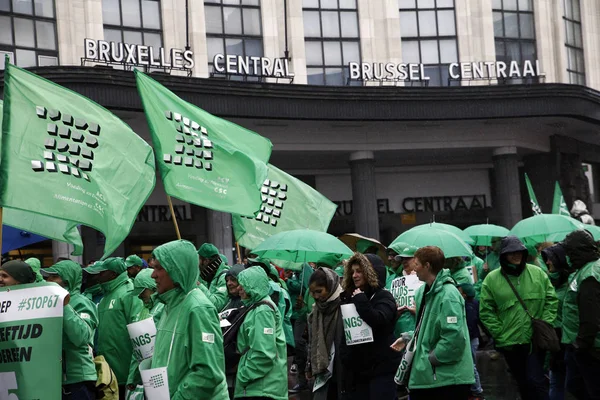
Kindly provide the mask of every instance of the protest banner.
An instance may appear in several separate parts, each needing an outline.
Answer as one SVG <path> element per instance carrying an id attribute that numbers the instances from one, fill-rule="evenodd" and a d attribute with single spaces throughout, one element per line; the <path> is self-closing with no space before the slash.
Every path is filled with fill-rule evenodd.
<path id="1" fill-rule="evenodd" d="M 132 344 L 133 349 L 133 353 L 137 360 L 140 361 L 152 357 L 154 349 L 156 334 L 156 328 L 153 317 L 151 317 L 146 319 L 127 325 L 128 330 Z"/>
<path id="2" fill-rule="evenodd" d="M 371 342 L 374 342 L 373 329 L 360 317 L 354 304 L 345 304 L 340 306 L 342 314 L 344 327 L 345 339 L 347 345 L 353 345 Z"/>
<path id="3" fill-rule="evenodd" d="M 64 298 L 69 293 L 57 284 L 41 283 L 0 288 L 0 400 L 60 400 L 62 396 L 62 343 Z"/>
<path id="4" fill-rule="evenodd" d="M 405 307 L 412 308 L 416 307 L 415 300 L 415 291 L 423 284 L 416 275 L 408 275 L 406 276 L 402 276 L 397 278 L 392 281 L 390 290 L 395 300 L 398 307 Z"/>

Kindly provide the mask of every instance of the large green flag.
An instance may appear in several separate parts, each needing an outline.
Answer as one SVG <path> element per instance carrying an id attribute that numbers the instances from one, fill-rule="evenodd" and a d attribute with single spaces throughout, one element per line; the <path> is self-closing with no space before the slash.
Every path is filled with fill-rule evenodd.
<path id="1" fill-rule="evenodd" d="M 553 203 L 552 212 L 554 214 L 558 214 L 567 216 L 571 216 L 563 196 L 559 183 L 555 181 L 555 187 Z"/>
<path id="2" fill-rule="evenodd" d="M 525 174 L 525 179 L 530 199 L 530 201 L 532 209 L 534 215 L 542 214 L 541 208 L 540 208 L 538 203 L 530 181 L 527 174 Z"/>
<path id="3" fill-rule="evenodd" d="M 213 115 L 183 100 L 166 88 L 148 76 L 136 70 L 137 87 L 143 104 L 152 137 L 157 163 L 167 194 L 187 202 L 215 210 L 251 216 L 261 207 L 260 188 L 267 175 L 267 163 L 270 157 L 272 145 L 269 140 L 251 131 Z"/>
<path id="4" fill-rule="evenodd" d="M 306 228 L 326 232 L 337 206 L 316 190 L 299 180 L 270 164 L 269 165 L 268 175 L 261 188 L 261 195 L 262 205 L 259 212 L 252 218 L 243 217 L 239 215 L 233 215 L 233 225 L 236 241 L 245 248 L 253 249 L 267 238 L 279 232 Z"/>
<path id="5" fill-rule="evenodd" d="M 0 359 L 0 400 L 27 400 L 31 399 L 60 400 L 62 395 L 62 344 L 64 299 L 69 293 L 55 283 L 39 283 L 0 288 Z"/>
<path id="6" fill-rule="evenodd" d="M 0 167 L 0 207 L 30 212 L 96 228 L 106 236 L 104 256 L 110 255 L 128 235 L 139 211 L 153 190 L 155 183 L 154 157 L 151 147 L 118 118 L 107 110 L 83 96 L 7 63 L 5 74 L 5 84 Z"/>
<path id="7" fill-rule="evenodd" d="M 50 239 L 66 242 L 74 246 L 74 250 L 72 254 L 76 256 L 83 254 L 83 243 L 77 225 L 69 221 L 61 220 L 47 216 L 27 211 L 12 209 L 6 209 L 3 213 L 3 217 L 2 224 L 43 236 Z M 0 128 L 2 124 L 2 117 L 3 103 L 0 99 Z"/>

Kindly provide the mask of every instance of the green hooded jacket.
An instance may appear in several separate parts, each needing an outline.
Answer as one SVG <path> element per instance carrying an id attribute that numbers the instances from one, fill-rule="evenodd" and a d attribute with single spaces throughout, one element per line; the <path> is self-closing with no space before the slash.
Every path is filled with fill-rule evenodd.
<path id="1" fill-rule="evenodd" d="M 471 275 L 465 266 L 463 266 L 451 272 L 450 273 L 452 278 L 453 278 L 457 285 L 464 284 L 473 284 L 473 281 Z"/>
<path id="2" fill-rule="evenodd" d="M 473 284 L 473 287 L 475 291 L 475 297 L 478 301 L 479 300 L 481 289 L 482 284 L 485 277 L 484 271 L 483 268 L 484 262 L 481 258 L 477 256 L 473 256 L 471 261 L 475 268 L 477 272 L 477 277 L 478 281 Z"/>
<path id="3" fill-rule="evenodd" d="M 63 341 L 64 367 L 63 384 L 70 384 L 88 381 L 96 381 L 97 377 L 93 357 L 93 343 L 94 335 L 98 322 L 96 305 L 80 293 L 82 278 L 82 267 L 71 260 L 57 262 L 51 269 L 57 273 L 65 284 L 70 296 L 70 303 L 64 308 L 63 323 Z"/>
<path id="4" fill-rule="evenodd" d="M 145 304 L 140 314 L 139 321 L 143 320 L 152 316 L 157 327 L 158 326 L 161 315 L 164 309 L 164 304 L 158 300 L 156 293 L 156 283 L 151 276 L 153 271 L 152 269 L 145 269 L 139 272 L 134 281 L 134 287 L 131 295 L 138 297 L 145 289 L 149 289 L 154 293 L 151 297 L 149 303 Z"/>
<path id="5" fill-rule="evenodd" d="M 115 374 L 119 385 L 126 385 L 131 365 L 135 360 L 133 356 L 133 349 L 127 328 L 128 324 L 136 322 L 143 307 L 143 303 L 130 294 L 133 288 L 132 282 L 128 279 L 127 272 L 122 272 L 116 279 L 101 284 L 104 296 L 98 305 L 98 312 L 99 320 L 96 351 L 98 355 L 103 355 Z"/>
<path id="6" fill-rule="evenodd" d="M 225 262 L 222 262 L 216 272 L 213 280 L 209 283 L 203 280 L 200 281 L 207 287 L 208 291 L 208 297 L 218 311 L 226 305 L 228 301 L 228 292 L 226 282 L 226 277 L 225 275 L 229 267 Z"/>
<path id="7" fill-rule="evenodd" d="M 498 347 L 503 347 L 520 344 L 527 344 L 531 343 L 532 330 L 530 318 L 524 310 L 502 273 L 502 269 L 496 269 L 488 274 L 481 287 L 480 304 L 480 320 L 486 327 L 494 339 Z M 510 279 L 534 318 L 541 319 L 552 325 L 556 317 L 558 302 L 554 289 L 546 273 L 539 267 L 527 264 L 519 276 L 507 275 Z"/>
<path id="8" fill-rule="evenodd" d="M 291 323 L 291 317 L 293 309 L 293 305 L 290 297 L 288 292 L 285 288 L 271 280 L 269 283 L 271 288 L 269 295 L 275 293 L 279 293 L 279 302 L 277 305 L 280 313 L 283 317 L 283 328 L 287 344 L 293 347 L 295 346 L 293 330 Z"/>
<path id="9" fill-rule="evenodd" d="M 32 269 L 36 276 L 36 281 L 34 282 L 43 282 L 44 280 L 40 272 L 41 266 L 39 259 L 35 258 L 32 257 L 25 260 L 24 262 L 28 264 Z"/>
<path id="10" fill-rule="evenodd" d="M 242 356 L 238 366 L 235 391 L 235 398 L 252 397 L 266 397 L 276 400 L 288 400 L 287 354 L 286 343 L 281 315 L 273 303 L 273 308 L 267 305 L 261 305 L 248 312 L 240 328 L 237 338 L 237 350 Z M 238 280 L 249 298 L 243 300 L 245 306 L 250 306 L 261 301 L 272 302 L 269 296 L 269 278 L 261 267 L 255 266 L 242 271 L 238 276 Z"/>
<path id="11" fill-rule="evenodd" d="M 310 277 L 314 271 L 308 263 L 304 263 L 302 271 L 296 273 L 291 278 L 287 280 L 287 286 L 289 290 L 289 293 L 292 304 L 292 312 L 291 319 L 295 320 L 302 319 L 306 319 L 308 314 L 311 312 L 314 301 L 308 290 Z M 297 299 L 301 295 L 302 295 L 304 303 L 303 307 L 299 309 L 296 307 Z"/>
<path id="12" fill-rule="evenodd" d="M 104 295 L 102 291 L 102 288 L 100 284 L 97 284 L 87 288 L 83 293 L 83 295 L 91 301 L 97 306 L 99 304 L 101 300 Z"/>
<path id="13" fill-rule="evenodd" d="M 183 240 L 168 242 L 156 248 L 153 254 L 167 272 L 175 284 L 175 288 L 158 295 L 160 300 L 165 306 L 157 332 L 154 354 L 152 360 L 152 368 L 167 367 L 170 397 L 171 400 L 205 399 L 220 400 L 228 400 L 222 334 L 216 308 L 197 286 L 199 270 L 197 254 L 193 243 Z"/>
<path id="14" fill-rule="evenodd" d="M 409 389 L 424 389 L 455 385 L 465 385 L 474 383 L 473 365 L 468 328 L 466 321 L 466 315 L 464 299 L 456 287 L 448 269 L 441 269 L 430 289 L 426 293 L 427 285 L 422 285 L 415 293 L 418 316 L 424 301 L 425 307 L 422 319 L 421 329 L 418 336 L 408 385 Z"/>
<path id="15" fill-rule="evenodd" d="M 578 289 L 585 280 L 590 279 L 594 279 L 600 283 L 600 259 L 586 264 L 570 276 L 566 293 L 564 298 L 562 319 L 563 325 L 562 337 L 561 342 L 567 344 L 574 344 L 579 334 L 580 327 L 578 297 Z M 600 333 L 598 333 L 595 338 L 593 345 L 596 349 L 600 348 Z"/>

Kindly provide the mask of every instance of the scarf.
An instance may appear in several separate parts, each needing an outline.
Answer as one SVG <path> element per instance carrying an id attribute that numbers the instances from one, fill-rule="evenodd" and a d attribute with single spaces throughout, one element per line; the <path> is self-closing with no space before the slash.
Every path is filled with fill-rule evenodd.
<path id="1" fill-rule="evenodd" d="M 328 268 L 320 268 L 327 274 L 327 289 L 330 294 L 329 298 L 324 302 L 317 301 L 313 310 L 309 317 L 311 325 L 310 331 L 311 335 L 310 342 L 310 347 L 311 351 L 310 356 L 311 368 L 313 376 L 324 373 L 329 365 L 329 356 L 330 350 L 335 338 L 340 310 L 340 296 L 342 289 L 339 283 L 338 275 L 332 270 Z"/>

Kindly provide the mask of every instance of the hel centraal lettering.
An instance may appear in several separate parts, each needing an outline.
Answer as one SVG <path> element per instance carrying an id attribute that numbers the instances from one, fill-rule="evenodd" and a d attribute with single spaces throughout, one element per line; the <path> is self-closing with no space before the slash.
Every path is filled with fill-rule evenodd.
<path id="1" fill-rule="evenodd" d="M 273 60 L 265 57 L 246 56 L 217 54 L 213 57 L 213 63 L 214 71 L 221 73 L 246 75 L 270 77 L 292 77 L 295 75 L 290 72 L 289 63 L 288 59 L 277 58 Z"/>
<path id="2" fill-rule="evenodd" d="M 124 63 L 134 65 L 142 65 L 167 68 L 177 68 L 190 69 L 194 67 L 193 53 L 191 50 L 171 49 L 167 51 L 162 47 L 156 49 L 151 46 L 114 42 L 109 42 L 102 40 L 94 40 L 86 38 L 84 41 L 85 59 L 95 61 L 113 63 Z M 170 55 L 169 60 L 165 55 Z"/>

